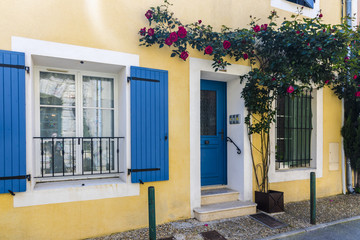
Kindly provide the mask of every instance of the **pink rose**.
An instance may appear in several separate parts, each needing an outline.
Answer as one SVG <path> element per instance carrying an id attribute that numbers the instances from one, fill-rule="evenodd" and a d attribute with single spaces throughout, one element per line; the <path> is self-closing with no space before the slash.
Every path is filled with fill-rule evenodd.
<path id="1" fill-rule="evenodd" d="M 171 46 L 173 42 L 171 41 L 170 37 L 169 37 L 165 39 L 165 44 L 169 46 Z"/>
<path id="2" fill-rule="evenodd" d="M 301 33 L 301 36 L 304 36 L 304 33 Z"/>
<path id="3" fill-rule="evenodd" d="M 322 12 L 321 14 L 320 12 L 319 18 L 322 18 L 323 16 Z"/>
<path id="4" fill-rule="evenodd" d="M 244 60 L 247 60 L 248 59 L 248 55 L 249 54 L 245 53 L 243 55 Z"/>
<path id="5" fill-rule="evenodd" d="M 226 49 L 230 48 L 231 44 L 229 41 L 225 40 L 223 43 L 223 48 Z"/>
<path id="6" fill-rule="evenodd" d="M 265 25 L 261 25 L 261 29 L 264 31 L 266 31 L 268 26 L 267 24 L 263 24 Z"/>
<path id="7" fill-rule="evenodd" d="M 257 25 L 253 27 L 253 29 L 255 32 L 259 32 L 261 29 L 259 25 Z"/>
<path id="8" fill-rule="evenodd" d="M 153 18 L 152 17 L 153 12 L 150 10 L 148 10 L 145 15 L 147 19 Z"/>
<path id="9" fill-rule="evenodd" d="M 360 91 L 357 91 L 355 94 L 356 97 L 360 97 Z"/>
<path id="10" fill-rule="evenodd" d="M 274 81 L 277 79 L 274 77 L 273 76 L 271 80 Z"/>
<path id="11" fill-rule="evenodd" d="M 346 61 L 350 59 L 347 55 L 344 59 L 344 62 L 347 63 L 349 61 Z"/>
<path id="12" fill-rule="evenodd" d="M 294 87 L 290 85 L 287 89 L 287 91 L 286 89 L 287 93 L 291 93 L 294 92 Z"/>
<path id="13" fill-rule="evenodd" d="M 153 36 L 154 34 L 154 29 L 150 28 L 148 30 L 148 34 L 149 36 Z"/>
<path id="14" fill-rule="evenodd" d="M 205 54 L 210 54 L 208 55 L 212 54 L 213 50 L 213 48 L 211 46 L 207 46 L 205 49 Z"/>
<path id="15" fill-rule="evenodd" d="M 178 39 L 177 33 L 175 32 L 171 32 L 173 33 L 170 33 L 169 39 L 170 38 L 172 42 L 176 42 Z"/>
<path id="16" fill-rule="evenodd" d="M 140 34 L 141 36 L 145 36 L 146 32 L 146 27 L 145 27 L 141 29 L 140 30 Z"/>
<path id="17" fill-rule="evenodd" d="M 183 51 L 180 56 L 180 58 L 184 60 L 185 62 L 186 60 L 187 59 L 189 55 L 188 52 L 184 51 Z"/>
<path id="18" fill-rule="evenodd" d="M 296 34 L 300 34 L 300 31 L 298 30 L 297 29 Z"/>
<path id="19" fill-rule="evenodd" d="M 318 47 L 318 51 L 322 51 L 322 48 L 320 47 Z"/>
<path id="20" fill-rule="evenodd" d="M 179 26 L 178 31 L 177 33 L 179 38 L 185 38 L 187 35 L 187 31 L 183 26 Z"/>
<path id="21" fill-rule="evenodd" d="M 310 46 L 310 43 L 307 43 L 307 46 Z"/>
<path id="22" fill-rule="evenodd" d="M 198 23 L 201 24 L 202 22 L 202 20 L 198 20 Z"/>
<path id="23" fill-rule="evenodd" d="M 326 31 L 326 29 L 323 29 L 324 34 Z"/>
<path id="24" fill-rule="evenodd" d="M 329 80 L 327 80 L 326 79 L 325 84 L 327 84 L 331 81 Z"/>
<path id="25" fill-rule="evenodd" d="M 355 75 L 353 77 L 354 80 L 358 78 L 357 77 L 359 76 Z"/>

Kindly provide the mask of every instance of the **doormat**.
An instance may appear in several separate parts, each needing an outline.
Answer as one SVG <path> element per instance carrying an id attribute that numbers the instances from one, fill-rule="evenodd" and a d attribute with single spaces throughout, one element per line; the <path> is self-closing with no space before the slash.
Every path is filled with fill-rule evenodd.
<path id="1" fill-rule="evenodd" d="M 216 231 L 214 229 L 213 231 L 203 232 L 200 234 L 203 236 L 204 240 L 226 240 L 226 238 L 224 237 Z"/>
<path id="2" fill-rule="evenodd" d="M 249 216 L 251 217 L 257 221 L 265 225 L 270 228 L 275 229 L 282 228 L 287 226 L 288 225 L 276 219 L 271 216 L 264 213 L 256 213 L 258 214 L 253 214 Z"/>
<path id="3" fill-rule="evenodd" d="M 160 240 L 176 240 L 172 235 L 171 237 L 159 239 Z"/>

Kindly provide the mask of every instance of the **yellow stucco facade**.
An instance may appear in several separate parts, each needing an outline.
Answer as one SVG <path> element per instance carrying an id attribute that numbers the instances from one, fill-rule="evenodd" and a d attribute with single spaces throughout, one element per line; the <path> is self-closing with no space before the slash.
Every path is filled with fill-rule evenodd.
<path id="1" fill-rule="evenodd" d="M 158 224 L 191 217 L 190 194 L 190 106 L 189 62 L 170 57 L 170 50 L 166 48 L 159 49 L 155 46 L 148 48 L 139 46 L 139 29 L 149 25 L 144 15 L 150 6 L 160 5 L 163 1 L 87 0 L 31 0 L 2 0 L 0 4 L 1 13 L 0 28 L 0 49 L 11 50 L 13 36 L 134 54 L 139 56 L 139 66 L 144 67 L 167 70 L 169 75 L 169 181 L 140 184 L 140 194 L 136 196 L 80 201 L 19 207 L 14 207 L 13 197 L 9 194 L 0 194 L 0 239 L 82 239 L 148 226 L 147 187 L 154 186 L 156 190 L 156 211 Z M 270 0 L 246 0 L 242 1 L 232 0 L 220 1 L 216 0 L 196 1 L 172 0 L 172 9 L 180 20 L 185 23 L 194 22 L 200 19 L 206 24 L 219 28 L 224 24 L 230 27 L 248 27 L 249 16 L 252 15 L 265 20 L 272 8 Z M 337 171 L 329 171 L 329 143 L 337 143 L 341 146 L 341 103 L 330 89 L 325 89 L 323 97 L 323 176 L 317 179 L 317 196 L 322 197 L 342 193 L 341 160 Z M 309 180 L 298 180 L 296 181 L 271 183 L 269 188 L 285 192 L 285 202 L 309 199 Z M 333 24 L 339 23 L 341 14 L 341 1 L 329 0 L 320 0 L 320 7 L 324 16 L 324 21 Z M 191 50 L 190 57 L 209 59 L 199 52 Z M 286 10 L 276 9 L 281 17 L 289 17 L 291 13 Z M 248 66 L 248 61 L 239 63 Z M 341 149 L 339 150 L 339 159 L 341 159 Z"/>

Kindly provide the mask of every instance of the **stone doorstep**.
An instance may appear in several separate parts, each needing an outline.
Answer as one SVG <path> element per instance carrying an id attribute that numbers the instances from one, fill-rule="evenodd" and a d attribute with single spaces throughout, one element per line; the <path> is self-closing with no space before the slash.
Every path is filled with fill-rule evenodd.
<path id="1" fill-rule="evenodd" d="M 195 218 L 201 221 L 209 221 L 227 218 L 229 218 L 247 215 L 256 213 L 256 204 L 251 202 L 234 201 L 230 202 L 226 202 L 206 205 L 199 208 L 194 208 Z"/>
<path id="2" fill-rule="evenodd" d="M 237 201 L 239 197 L 239 193 L 231 189 L 227 188 L 216 188 L 214 189 L 210 189 L 202 190 L 201 193 L 201 206 L 206 205 L 224 202 L 228 202 Z"/>

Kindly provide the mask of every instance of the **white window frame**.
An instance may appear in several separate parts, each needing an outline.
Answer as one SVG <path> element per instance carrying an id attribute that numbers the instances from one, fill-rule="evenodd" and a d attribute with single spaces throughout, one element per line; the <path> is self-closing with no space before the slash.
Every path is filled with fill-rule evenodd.
<path id="1" fill-rule="evenodd" d="M 83 77 L 86 76 L 112 78 L 114 82 L 114 120 L 114 131 L 113 133 L 114 137 L 122 137 L 119 132 L 119 109 L 118 111 L 119 103 L 119 80 L 117 75 L 113 74 L 97 72 L 73 70 L 75 69 L 50 68 L 45 66 L 34 66 L 33 70 L 34 74 L 35 116 L 35 136 L 40 136 L 40 96 L 40 72 L 47 72 L 68 74 L 75 76 L 75 111 L 76 137 L 83 137 L 83 109 L 84 109 L 82 96 L 83 84 Z M 57 177 L 55 178 L 50 176 L 37 179 L 37 182 L 60 181 L 74 179 L 80 179 L 85 176 L 74 176 L 68 175 L 70 176 Z M 41 158 L 39 144 L 36 144 L 35 163 L 35 177 L 41 176 Z M 81 155 L 77 148 L 76 157 L 76 173 L 77 175 L 82 168 L 81 163 Z M 85 177 L 90 178 L 100 178 L 119 177 L 119 173 L 102 175 L 96 174 Z M 120 168 L 116 160 L 116 167 Z"/>
<path id="2" fill-rule="evenodd" d="M 290 12 L 295 13 L 295 14 L 298 13 L 300 8 L 304 6 L 294 3 L 284 0 L 271 0 L 271 7 L 273 7 Z M 320 1 L 322 0 L 316 0 L 314 4 L 314 8 L 313 9 L 306 7 L 304 7 L 302 11 L 302 15 L 307 17 L 312 18 L 316 17 L 317 14 L 319 14 L 320 8 Z"/>
<path id="3" fill-rule="evenodd" d="M 76 180 L 40 183 L 34 178 L 36 169 L 35 162 L 34 139 L 37 135 L 35 131 L 37 123 L 35 121 L 35 112 L 36 108 L 35 103 L 36 98 L 34 88 L 35 77 L 34 72 L 34 66 L 46 66 L 54 68 L 77 69 L 81 71 L 87 71 L 91 70 L 97 72 L 112 73 L 118 76 L 119 89 L 121 89 L 118 96 L 119 108 L 119 115 L 124 116 L 119 119 L 119 135 L 125 137 L 124 165 L 120 168 L 126 169 L 131 167 L 130 134 L 130 86 L 127 82 L 127 76 L 130 76 L 130 66 L 139 66 L 139 56 L 137 55 L 120 52 L 78 46 L 45 41 L 13 36 L 11 40 L 12 47 L 11 50 L 25 53 L 25 65 L 30 67 L 30 74 L 25 74 L 26 94 L 26 150 L 27 174 L 31 174 L 31 181 L 27 183 L 27 191 L 16 194 L 13 198 L 13 207 L 20 207 L 91 200 L 132 196 L 136 196 L 140 194 L 140 188 L 139 184 L 131 183 L 131 177 L 124 173 L 116 178 L 89 179 L 89 177 L 82 177 Z"/>
<path id="4" fill-rule="evenodd" d="M 321 178 L 323 171 L 323 89 L 316 90 L 314 89 L 312 93 L 312 97 L 313 97 L 311 105 L 312 109 L 312 123 L 313 129 L 311 135 L 311 159 L 309 168 L 296 168 L 276 169 L 275 157 L 276 151 L 276 123 L 273 123 L 270 130 L 270 154 L 269 177 L 269 183 L 284 182 L 298 180 L 304 180 L 310 178 L 310 172 L 315 172 L 317 178 Z"/>

